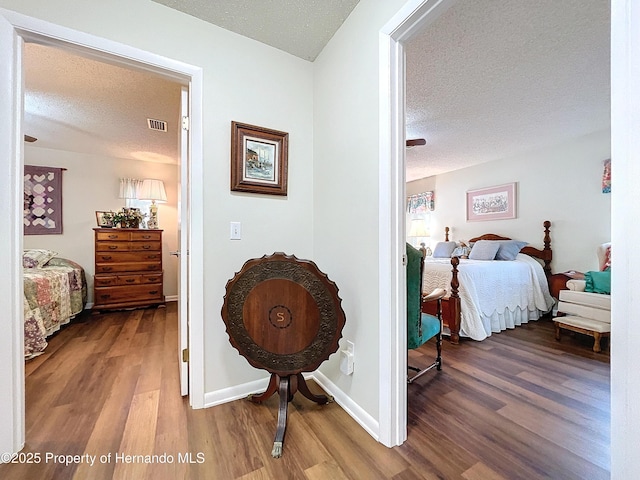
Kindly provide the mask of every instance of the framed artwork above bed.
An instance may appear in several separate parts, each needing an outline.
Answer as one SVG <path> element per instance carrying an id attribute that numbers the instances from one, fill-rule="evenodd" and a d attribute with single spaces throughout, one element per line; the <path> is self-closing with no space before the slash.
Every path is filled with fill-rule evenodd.
<path id="1" fill-rule="evenodd" d="M 507 184 L 467 191 L 466 194 L 466 203 L 467 221 L 484 221 L 516 218 L 517 209 L 516 200 L 516 182 Z"/>

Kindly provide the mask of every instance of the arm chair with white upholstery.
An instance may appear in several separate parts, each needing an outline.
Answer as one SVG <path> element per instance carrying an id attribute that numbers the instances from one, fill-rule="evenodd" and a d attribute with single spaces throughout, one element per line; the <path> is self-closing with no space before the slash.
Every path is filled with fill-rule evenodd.
<path id="1" fill-rule="evenodd" d="M 554 319 L 556 336 L 559 341 L 562 328 L 594 337 L 593 352 L 601 352 L 600 342 L 602 337 L 609 337 L 611 328 L 610 267 L 610 260 L 611 244 L 607 242 L 599 246 L 597 252 L 599 263 L 599 271 L 585 272 L 585 280 L 568 280 L 567 285 L 568 290 L 561 290 L 559 295 L 558 316 Z"/>

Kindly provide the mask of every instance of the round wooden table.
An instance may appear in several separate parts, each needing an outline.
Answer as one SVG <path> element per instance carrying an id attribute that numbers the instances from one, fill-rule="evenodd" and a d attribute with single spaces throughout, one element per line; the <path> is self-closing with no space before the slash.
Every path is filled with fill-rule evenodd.
<path id="1" fill-rule="evenodd" d="M 325 404 L 330 400 L 324 395 L 315 395 L 308 388 L 302 372 L 315 370 L 333 353 L 337 351 L 345 321 L 337 286 L 312 262 L 277 252 L 272 255 L 247 261 L 239 272 L 227 283 L 222 312 L 231 344 L 255 367 L 267 370 L 271 373 L 269 385 L 264 393 L 250 397 L 252 401 L 260 403 L 278 391 L 280 399 L 278 421 L 272 454 L 276 458 L 281 457 L 287 418 L 287 405 L 297 391 L 318 404 Z"/>

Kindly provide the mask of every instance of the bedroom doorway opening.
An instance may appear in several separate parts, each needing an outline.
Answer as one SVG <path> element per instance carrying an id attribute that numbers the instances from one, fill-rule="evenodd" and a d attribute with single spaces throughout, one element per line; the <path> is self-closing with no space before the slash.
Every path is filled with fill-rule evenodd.
<path id="1" fill-rule="evenodd" d="M 123 111 L 123 116 L 110 119 L 107 108 L 97 116 L 90 105 L 98 105 L 105 98 L 100 96 L 99 89 L 118 91 L 124 96 L 129 92 L 134 92 L 139 88 L 157 90 L 158 97 L 163 91 L 166 96 L 166 103 L 174 106 L 165 111 L 164 115 L 155 116 L 171 119 L 165 130 L 176 130 L 182 123 L 179 118 L 188 118 L 189 90 L 185 80 L 155 72 L 151 75 L 137 66 L 126 64 L 114 56 L 103 58 L 93 52 L 76 51 L 64 42 L 52 42 L 48 45 L 41 45 L 31 40 L 24 43 L 23 53 L 25 86 L 23 115 L 26 123 L 46 131 L 46 118 L 50 116 L 62 124 L 67 113 L 63 108 L 58 115 L 47 111 L 56 112 L 46 98 L 60 96 L 60 86 L 55 83 L 56 71 L 47 70 L 48 58 L 54 58 L 53 64 L 62 71 L 70 69 L 64 83 L 74 84 L 99 85 L 98 89 L 92 93 L 86 104 L 82 96 L 70 97 L 68 101 L 72 104 L 78 103 L 77 110 L 86 112 L 86 125 L 97 125 L 98 131 L 94 132 L 92 127 L 87 127 L 89 135 L 98 137 L 100 132 L 108 139 L 112 134 L 116 144 L 128 141 L 110 127 L 116 123 L 129 124 L 130 114 Z M 138 177 L 149 176 L 161 179 L 169 192 L 188 193 L 188 189 L 178 187 L 181 178 L 185 178 L 188 187 L 188 177 L 183 174 L 188 165 L 188 131 L 182 128 L 179 135 L 173 135 L 166 146 L 161 139 L 157 139 L 158 151 L 151 145 L 146 152 L 141 148 L 132 152 L 130 160 L 122 162 L 116 159 L 111 160 L 108 152 L 104 152 L 97 169 L 90 157 L 84 158 L 82 163 L 78 162 L 83 156 L 82 139 L 63 132 L 57 138 L 70 138 L 67 144 L 65 139 L 56 147 L 72 155 L 69 170 L 85 169 L 84 179 L 89 182 L 95 170 L 114 171 L 121 177 Z M 180 360 L 181 395 L 188 395 L 188 383 L 187 362 L 182 360 L 181 352 L 189 349 L 186 335 L 188 319 L 187 310 L 180 307 L 186 303 L 180 285 L 186 285 L 186 278 L 179 278 L 187 274 L 188 266 L 181 245 L 186 245 L 180 234 L 188 232 L 188 228 L 181 228 L 182 219 L 188 218 L 188 212 L 181 210 L 188 204 L 178 198 L 177 221 L 168 222 L 166 218 L 160 226 L 162 231 L 163 272 L 165 291 L 167 287 L 174 291 L 176 284 L 178 288 L 175 294 L 166 297 L 166 301 L 178 301 L 179 340 L 176 354 Z M 69 238 L 50 236 L 23 237 L 24 248 L 50 248 L 55 251 L 65 250 L 61 243 L 71 242 Z M 93 286 L 93 253 L 85 251 L 82 263 L 87 274 L 89 295 L 88 302 L 89 307 L 96 302 Z M 25 148 L 25 164 L 46 162 L 35 149 L 38 145 L 34 143 L 34 148 Z M 126 195 L 120 202 L 127 208 L 141 207 L 144 202 Z M 113 105 L 113 111 L 117 113 L 120 100 L 111 96 L 108 103 Z M 68 236 L 84 238 L 80 232 L 76 234 L 68 228 L 63 232 Z M 90 241 L 78 246 L 77 250 L 91 250 Z M 49 79 L 44 89 L 37 88 L 41 78 Z M 31 111 L 44 112 L 40 116 L 43 120 L 39 123 Z M 95 151 L 102 154 L 104 148 L 98 140 Z M 145 106 L 135 107 L 133 101 L 127 103 L 127 111 Z M 148 111 L 139 111 L 136 115 L 143 118 L 150 115 Z M 175 163 L 175 167 L 163 165 L 157 161 L 169 161 Z M 69 224 L 71 210 L 68 206 L 65 215 Z M 96 117 L 106 122 L 102 125 L 93 122 Z M 162 76 L 162 84 L 155 80 L 157 75 Z M 173 156 L 164 155 L 172 150 L 176 152 Z M 168 250 L 172 250 L 174 257 L 168 256 Z M 114 198 L 117 192 L 113 191 L 109 198 Z M 32 68 L 37 63 L 42 70 Z M 96 190 L 93 197 L 99 196 L 100 192 Z M 121 205 L 112 206 L 115 212 Z M 79 168 L 73 168 L 73 163 L 77 163 Z M 136 168 L 137 173 L 126 168 Z M 130 129 L 135 129 L 136 125 L 130 125 Z M 110 169 L 109 163 L 116 163 Z M 142 96 L 144 92 L 139 92 L 137 96 Z M 135 181 L 141 183 L 142 177 Z"/>
<path id="2" fill-rule="evenodd" d="M 381 165 L 381 173 L 389 175 L 391 185 L 387 191 L 381 190 L 381 198 L 391 199 L 392 206 L 381 219 L 389 221 L 382 228 L 389 227 L 390 231 L 383 231 L 380 243 L 383 247 L 390 243 L 389 248 L 392 264 L 395 259 L 394 254 L 399 256 L 401 248 L 393 244 L 397 241 L 401 247 L 406 229 L 404 205 L 406 197 L 405 170 L 406 162 L 404 149 L 405 117 L 405 64 L 404 47 L 411 38 L 427 29 L 435 20 L 455 2 L 435 1 L 413 1 L 395 17 L 388 27 L 389 45 L 384 54 L 390 59 L 389 76 L 390 105 L 388 115 L 389 123 L 380 127 L 388 130 L 388 137 L 380 139 L 386 155 L 391 152 L 391 165 Z M 403 364 L 405 352 L 392 349 L 390 361 L 401 368 L 393 368 L 393 384 L 398 390 L 389 393 L 390 401 L 396 401 L 396 423 L 398 438 L 402 438 L 403 426 L 406 426 L 406 396 L 405 387 L 402 383 L 402 377 L 405 373 Z M 397 305 L 390 304 L 385 308 L 396 314 L 398 319 L 402 319 L 402 296 L 404 287 L 401 269 L 394 270 L 392 266 L 392 289 L 390 297 L 396 301 Z M 393 345 L 402 345 L 401 325 L 390 325 L 388 338 L 393 338 L 394 329 L 398 339 Z M 384 370 L 381 366 L 380 382 L 383 382 Z M 383 330 L 381 338 L 381 351 L 384 352 L 382 345 L 385 333 Z M 380 267 L 381 275 L 389 268 Z M 403 237 L 397 236 L 397 231 L 402 232 Z M 382 136 L 387 136 L 387 132 L 383 131 Z M 399 163 L 403 169 L 396 168 Z"/>
<path id="3" fill-rule="evenodd" d="M 25 42 L 37 43 L 63 49 L 101 61 L 125 67 L 147 71 L 181 83 L 186 87 L 182 97 L 189 111 L 189 118 L 183 123 L 189 126 L 183 135 L 181 171 L 179 187 L 180 205 L 184 214 L 181 218 L 181 243 L 178 250 L 182 273 L 181 286 L 178 296 L 181 301 L 181 311 L 188 314 L 181 317 L 181 332 L 189 332 L 183 342 L 189 346 L 189 363 L 181 372 L 185 382 L 183 393 L 189 393 L 189 402 L 192 408 L 204 408 L 203 344 L 202 245 L 202 121 L 202 69 L 125 45 L 72 30 L 9 11 L 0 10 L 1 35 L 11 40 L 5 43 L 8 65 L 14 65 L 0 80 L 4 91 L 12 92 L 12 98 L 2 106 L 13 132 L 12 142 L 2 145 L 7 158 L 15 160 L 8 165 L 12 173 L 0 182 L 6 194 L 7 210 L 12 212 L 5 234 L 10 240 L 6 243 L 12 246 L 11 267 L 6 270 L 10 284 L 16 287 L 7 298 L 7 310 L 16 313 L 7 317 L 7 331 L 13 332 L 10 339 L 11 348 L 7 348 L 7 375 L 2 375 L 2 383 L 8 383 L 7 391 L 12 393 L 2 404 L 10 420 L 2 423 L 8 425 L 2 436 L 3 451 L 19 451 L 25 440 L 24 361 L 22 357 L 24 334 L 22 309 L 20 301 L 22 281 L 21 254 L 23 243 L 21 198 L 24 147 L 17 140 L 23 137 L 22 125 L 23 117 L 22 64 Z M 181 351 L 176 347 L 176 354 L 183 358 Z"/>

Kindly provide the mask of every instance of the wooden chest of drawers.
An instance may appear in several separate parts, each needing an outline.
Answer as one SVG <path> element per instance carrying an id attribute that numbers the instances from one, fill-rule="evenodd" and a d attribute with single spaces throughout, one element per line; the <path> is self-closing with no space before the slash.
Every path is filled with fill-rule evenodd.
<path id="1" fill-rule="evenodd" d="M 162 230 L 123 229 L 115 228 L 111 229 L 95 228 L 95 246 L 94 309 L 113 309 L 151 306 L 164 303 L 162 259 Z"/>

